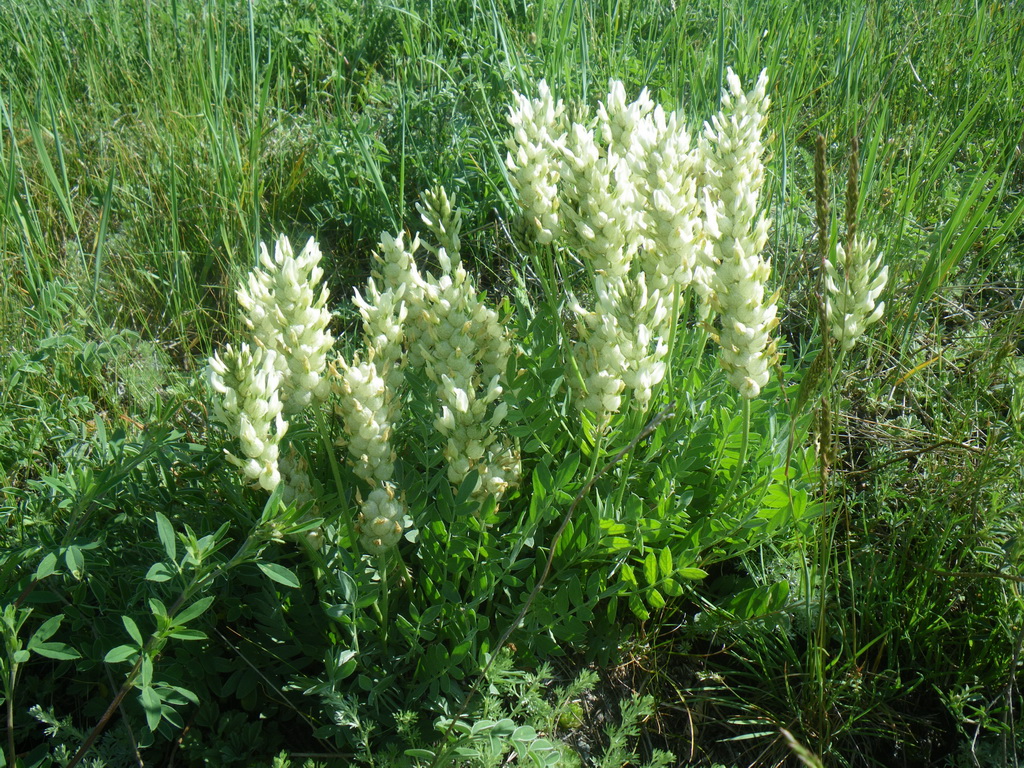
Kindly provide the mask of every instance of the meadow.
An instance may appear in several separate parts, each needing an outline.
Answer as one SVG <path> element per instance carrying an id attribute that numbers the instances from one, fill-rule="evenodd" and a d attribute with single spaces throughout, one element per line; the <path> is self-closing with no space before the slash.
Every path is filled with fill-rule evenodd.
<path id="1" fill-rule="evenodd" d="M 1024 11 L 1016 1 L 494 0 L 170 0 L 30 0 L 0 4 L 0 703 L 5 726 L 0 766 L 715 766 L 1019 766 L 1024 760 L 1024 597 Z M 695 259 L 669 277 L 655 257 L 661 224 L 680 212 Z M 854 335 L 832 311 L 854 272 L 860 325 Z"/>

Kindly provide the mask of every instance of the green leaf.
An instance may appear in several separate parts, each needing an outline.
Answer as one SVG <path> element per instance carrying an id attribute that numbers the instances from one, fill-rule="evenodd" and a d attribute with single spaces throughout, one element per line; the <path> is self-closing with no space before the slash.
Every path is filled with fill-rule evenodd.
<path id="1" fill-rule="evenodd" d="M 136 642 L 138 647 L 141 648 L 144 644 L 143 637 L 136 623 L 131 617 L 125 615 L 121 617 L 126 630 L 129 634 Z"/>
<path id="2" fill-rule="evenodd" d="M 404 751 L 407 756 L 424 759 L 433 760 L 435 756 L 435 752 L 425 749 L 408 749 Z"/>
<path id="3" fill-rule="evenodd" d="M 573 452 L 563 460 L 557 471 L 557 476 L 555 483 L 555 488 L 565 488 L 571 481 L 579 466 L 580 462 L 580 454 L 577 452 Z"/>
<path id="4" fill-rule="evenodd" d="M 656 589 L 651 589 L 647 594 L 648 603 L 652 606 L 651 607 L 657 610 L 664 608 L 666 605 L 666 601 L 660 592 Z"/>
<path id="5" fill-rule="evenodd" d="M 137 647 L 128 645 L 121 645 L 112 649 L 105 655 L 104 662 L 109 663 L 117 663 L 129 660 L 138 654 L 139 650 Z"/>
<path id="6" fill-rule="evenodd" d="M 283 485 L 278 485 L 267 500 L 264 506 L 261 517 L 261 524 L 267 524 L 274 520 L 278 517 L 278 510 L 280 506 L 280 499 L 283 488 Z"/>
<path id="7" fill-rule="evenodd" d="M 159 694 L 150 686 L 146 686 L 141 689 L 140 698 L 141 702 L 146 714 L 147 723 L 151 731 L 155 731 L 159 725 L 161 718 L 161 700 Z"/>
<path id="8" fill-rule="evenodd" d="M 153 662 L 151 657 L 147 655 L 143 655 L 140 667 L 139 681 L 143 688 L 151 686 L 153 675 Z"/>
<path id="9" fill-rule="evenodd" d="M 760 586 L 747 589 L 740 592 L 731 597 L 722 607 L 742 620 L 746 620 L 772 613 L 780 609 L 784 604 L 789 592 L 789 583 L 784 581 L 768 586 Z"/>
<path id="10" fill-rule="evenodd" d="M 648 585 L 653 585 L 657 583 L 658 579 L 658 567 L 657 560 L 653 552 L 648 552 L 648 553 L 644 561 L 644 575 Z"/>
<path id="11" fill-rule="evenodd" d="M 553 487 L 554 483 L 550 470 L 544 463 L 540 463 L 534 468 L 533 479 L 533 483 L 534 493 L 539 495 L 542 498 L 548 495 Z"/>
<path id="12" fill-rule="evenodd" d="M 664 593 L 672 597 L 677 597 L 683 594 L 682 586 L 673 578 L 668 578 L 662 581 L 661 587 Z"/>
<path id="13" fill-rule="evenodd" d="M 145 577 L 146 580 L 159 583 L 168 581 L 174 576 L 166 564 L 159 562 L 153 564 L 149 569 Z"/>
<path id="14" fill-rule="evenodd" d="M 35 632 L 30 639 L 28 644 L 30 649 L 34 643 L 49 640 L 58 629 L 64 617 L 61 613 L 45 621 Z"/>
<path id="15" fill-rule="evenodd" d="M 278 564 L 272 563 L 256 563 L 261 571 L 271 580 L 290 588 L 298 588 L 300 585 L 296 576 L 288 569 Z"/>
<path id="16" fill-rule="evenodd" d="M 33 577 L 33 581 L 39 581 L 54 573 L 56 569 L 57 559 L 56 553 L 50 552 L 41 561 Z"/>
<path id="17" fill-rule="evenodd" d="M 455 501 L 455 506 L 461 506 L 466 504 L 470 501 L 479 481 L 479 472 L 476 470 L 471 470 L 464 479 L 459 488 L 457 494 Z"/>
<path id="18" fill-rule="evenodd" d="M 510 718 L 502 718 L 495 723 L 491 734 L 504 737 L 514 733 L 516 729 L 515 722 Z"/>
<path id="19" fill-rule="evenodd" d="M 177 539 L 172 524 L 160 511 L 155 512 L 158 536 L 161 543 L 168 558 L 172 561 L 176 561 L 176 549 Z"/>
<path id="20" fill-rule="evenodd" d="M 470 735 L 478 735 L 482 733 L 487 732 L 493 729 L 495 725 L 495 721 L 488 719 L 482 719 L 473 723 L 470 731 Z"/>
<path id="21" fill-rule="evenodd" d="M 63 643 L 55 642 L 38 642 L 29 646 L 32 652 L 44 657 L 56 660 L 68 660 L 81 658 L 81 654 L 71 647 Z"/>
<path id="22" fill-rule="evenodd" d="M 623 565 L 620 573 L 620 577 L 623 582 L 630 586 L 637 587 L 638 583 L 633 567 L 629 565 Z"/>
<path id="23" fill-rule="evenodd" d="M 632 612 L 641 620 L 645 620 L 649 619 L 650 615 L 639 596 L 636 594 L 631 594 L 628 599 L 629 606 Z"/>
<path id="24" fill-rule="evenodd" d="M 706 571 L 695 567 L 689 567 L 685 568 L 681 568 L 678 572 L 678 574 L 681 578 L 693 580 L 700 580 L 707 577 Z"/>
<path id="25" fill-rule="evenodd" d="M 207 640 L 207 635 L 203 632 L 199 630 L 189 629 L 176 629 L 170 633 L 170 637 L 187 641 Z"/>
<path id="26" fill-rule="evenodd" d="M 538 736 L 536 731 L 532 726 L 524 725 L 519 727 L 512 733 L 511 738 L 514 741 L 518 741 L 522 742 L 527 741 L 534 741 Z"/>
<path id="27" fill-rule="evenodd" d="M 77 580 L 81 580 L 85 573 L 85 561 L 84 554 L 81 548 L 76 545 L 70 545 L 65 552 L 65 561 L 68 568 L 71 573 Z"/>
<path id="28" fill-rule="evenodd" d="M 174 616 L 173 618 L 175 625 L 183 625 L 196 618 L 205 612 L 216 599 L 212 596 L 208 596 L 198 600 Z"/>
<path id="29" fill-rule="evenodd" d="M 156 598 L 150 598 L 148 602 L 150 607 L 152 614 L 158 618 L 167 618 L 167 610 L 163 602 Z"/>
<path id="30" fill-rule="evenodd" d="M 668 578 L 673 574 L 674 568 L 672 553 L 670 549 L 667 545 L 661 552 L 659 556 L 659 567 L 662 578 Z"/>

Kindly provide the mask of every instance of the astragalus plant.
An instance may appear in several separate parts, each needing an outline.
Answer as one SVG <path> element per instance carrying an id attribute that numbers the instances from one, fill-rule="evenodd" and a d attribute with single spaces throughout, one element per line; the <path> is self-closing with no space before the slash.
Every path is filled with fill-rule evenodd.
<path id="1" fill-rule="evenodd" d="M 525 256 L 511 281 L 520 287 L 499 302 L 485 294 L 466 265 L 461 214 L 454 197 L 439 187 L 422 195 L 419 232 L 382 233 L 368 280 L 352 297 L 362 330 L 334 349 L 316 243 L 296 256 L 283 237 L 237 294 L 250 338 L 210 360 L 216 412 L 241 444 L 244 458 L 229 457 L 249 479 L 324 520 L 309 554 L 329 616 L 346 617 L 332 638 L 327 677 L 308 682 L 308 690 L 335 697 L 340 681 L 357 670 L 365 691 L 404 675 L 414 694 L 441 713 L 466 692 L 460 681 L 511 636 L 529 653 L 553 653 L 592 634 L 629 631 L 616 617 L 623 604 L 641 621 L 693 589 L 712 564 L 744 556 L 810 512 L 807 476 L 812 476 L 813 451 L 794 445 L 775 333 L 779 320 L 769 260 L 763 255 L 770 223 L 762 212 L 763 146 L 769 103 L 765 73 L 748 93 L 730 70 L 720 112 L 700 130 L 691 130 L 681 112 L 656 104 L 646 90 L 631 102 L 615 80 L 591 116 L 582 104 L 569 110 L 542 81 L 536 97 L 513 95 L 505 167 L 522 210 Z M 708 338 L 718 342 L 718 363 L 703 354 Z M 763 603 L 768 610 L 786 595 L 777 586 Z"/>
<path id="2" fill-rule="evenodd" d="M 839 342 L 843 352 L 851 350 L 868 327 L 880 319 L 884 311 L 885 303 L 877 301 L 888 281 L 888 268 L 882 260 L 882 254 L 877 253 L 876 241 L 857 234 L 845 250 L 841 243 L 836 244 L 835 264 L 826 258 L 826 311 L 832 335 Z"/>

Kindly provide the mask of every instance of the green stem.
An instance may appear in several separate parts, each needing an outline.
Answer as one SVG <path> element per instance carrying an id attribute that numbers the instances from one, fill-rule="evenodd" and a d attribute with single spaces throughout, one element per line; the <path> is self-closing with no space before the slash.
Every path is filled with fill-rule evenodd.
<path id="1" fill-rule="evenodd" d="M 335 454 L 333 442 L 330 438 L 330 433 L 326 423 L 326 418 L 322 409 L 317 409 L 317 429 L 328 457 L 337 494 L 340 500 L 344 500 L 344 485 L 341 475 L 340 466 Z M 342 516 L 349 536 L 348 547 L 354 549 L 357 545 L 358 539 L 352 514 L 345 511 Z"/>
<path id="2" fill-rule="evenodd" d="M 9 654 L 9 657 L 11 665 L 9 678 L 4 675 L 4 681 L 5 695 L 7 703 L 7 745 L 8 757 L 7 764 L 14 767 L 16 756 L 16 747 L 14 737 L 14 691 L 16 687 L 16 679 L 19 664 L 13 660 L 13 654 Z"/>
<path id="3" fill-rule="evenodd" d="M 741 409 L 742 421 L 742 431 L 740 451 L 737 464 L 727 490 L 723 497 L 727 504 L 731 499 L 737 487 L 745 466 L 749 442 L 750 425 L 751 417 L 751 406 L 749 398 L 742 397 Z"/>
<path id="4" fill-rule="evenodd" d="M 585 488 L 592 483 L 597 474 L 604 449 L 606 431 L 603 430 L 598 433 L 591 462 L 588 471 L 584 485 Z M 600 535 L 600 516 L 595 505 L 594 513 L 591 518 L 591 541 L 595 541 Z M 570 544 L 574 542 L 576 538 L 575 532 L 570 541 Z"/>
<path id="5" fill-rule="evenodd" d="M 681 291 L 679 285 L 675 284 L 673 292 L 673 297 L 671 319 L 671 325 L 669 330 L 668 351 L 667 359 L 668 361 L 668 369 L 666 377 L 666 387 L 669 393 L 674 393 L 674 370 L 675 352 L 678 329 L 681 321 L 685 328 L 686 318 L 679 318 L 679 307 L 681 299 Z"/>
<path id="6" fill-rule="evenodd" d="M 389 601 L 388 571 L 390 550 L 386 550 L 377 556 L 377 565 L 380 578 L 380 589 L 379 606 L 380 614 L 379 618 L 382 643 L 386 651 L 388 643 L 389 611 L 390 610 Z"/>

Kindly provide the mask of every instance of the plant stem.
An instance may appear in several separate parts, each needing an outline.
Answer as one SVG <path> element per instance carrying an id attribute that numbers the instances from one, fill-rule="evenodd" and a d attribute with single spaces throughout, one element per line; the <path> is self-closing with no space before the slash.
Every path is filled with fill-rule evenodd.
<path id="1" fill-rule="evenodd" d="M 11 666 L 9 678 L 5 677 L 5 694 L 7 702 L 6 714 L 7 736 L 8 745 L 7 746 L 8 755 L 7 764 L 11 766 L 15 766 L 16 748 L 14 737 L 14 705 L 13 696 L 15 687 L 18 664 L 11 659 Z"/>
<path id="2" fill-rule="evenodd" d="M 742 397 L 741 409 L 742 423 L 742 430 L 740 452 L 738 458 L 737 464 L 734 470 L 732 478 L 723 498 L 728 503 L 737 487 L 742 473 L 745 466 L 749 442 L 750 425 L 751 417 L 751 407 L 749 398 Z"/>
<path id="3" fill-rule="evenodd" d="M 389 558 L 390 550 L 386 550 L 377 556 L 377 565 L 380 578 L 380 617 L 381 639 L 384 648 L 387 649 L 388 641 L 389 611 L 389 598 L 388 575 Z"/>
<path id="4" fill-rule="evenodd" d="M 317 429 L 328 457 L 335 486 L 339 499 L 344 500 L 344 484 L 341 476 L 340 467 L 335 454 L 325 416 L 322 409 L 317 409 Z M 349 536 L 348 547 L 356 548 L 358 540 L 351 512 L 346 510 L 347 514 L 344 514 L 344 521 Z"/>

